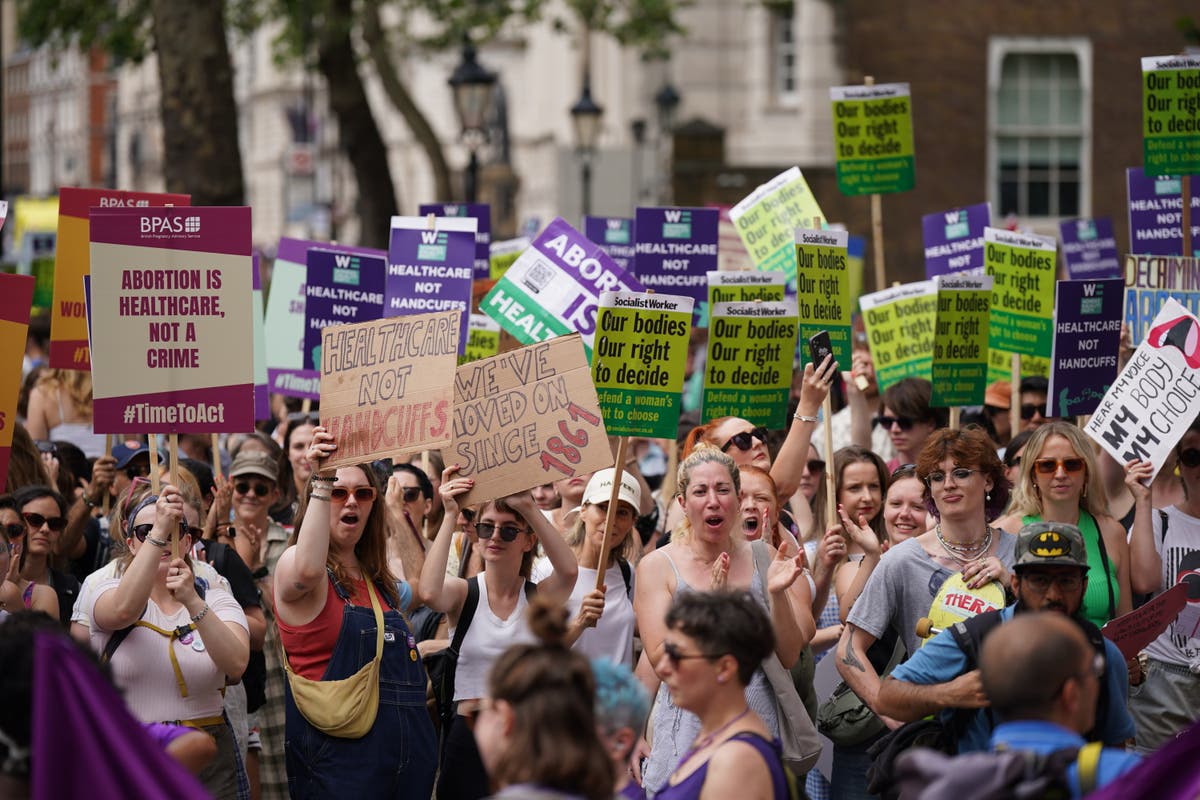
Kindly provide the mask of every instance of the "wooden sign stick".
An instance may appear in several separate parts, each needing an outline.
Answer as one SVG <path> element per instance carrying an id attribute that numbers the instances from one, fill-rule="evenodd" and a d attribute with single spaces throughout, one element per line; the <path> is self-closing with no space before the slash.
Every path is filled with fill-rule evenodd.
<path id="1" fill-rule="evenodd" d="M 614 466 L 613 483 L 605 519 L 603 541 L 598 561 L 596 566 L 597 572 L 595 589 L 600 589 L 603 584 L 609 552 L 612 528 L 615 522 L 618 507 L 621 482 L 629 437 L 622 436 L 618 438 L 617 450 Z"/>
<path id="2" fill-rule="evenodd" d="M 169 474 L 168 480 L 170 484 L 178 488 L 179 460 L 178 433 L 170 433 L 168 438 L 169 446 L 168 456 Z M 171 532 L 171 545 L 172 559 L 180 559 L 180 531 L 177 525 Z"/>

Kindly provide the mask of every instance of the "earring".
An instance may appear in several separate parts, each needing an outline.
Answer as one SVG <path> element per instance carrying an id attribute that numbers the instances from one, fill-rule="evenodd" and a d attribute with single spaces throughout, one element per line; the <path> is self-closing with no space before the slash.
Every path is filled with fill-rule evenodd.
<path id="1" fill-rule="evenodd" d="M 991 498 L 991 494 L 989 490 L 985 495 L 985 500 L 990 503 Z"/>
<path id="2" fill-rule="evenodd" d="M 716 679 L 718 683 L 722 684 L 726 683 L 726 677 L 722 675 L 718 675 Z"/>

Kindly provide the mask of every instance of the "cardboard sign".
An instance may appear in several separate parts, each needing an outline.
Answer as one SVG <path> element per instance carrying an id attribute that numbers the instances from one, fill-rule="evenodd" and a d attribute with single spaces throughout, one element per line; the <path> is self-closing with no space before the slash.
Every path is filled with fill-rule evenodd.
<path id="1" fill-rule="evenodd" d="M 1146 336 L 1150 326 L 1168 300 L 1173 299 L 1194 314 L 1200 313 L 1200 259 L 1165 256 L 1143 256 L 1127 255 L 1125 261 L 1124 276 L 1126 289 L 1124 320 L 1130 327 L 1133 342 L 1141 342 Z"/>
<path id="2" fill-rule="evenodd" d="M 990 329 L 990 347 L 1028 355 L 1048 357 L 1052 346 L 1053 324 L 1053 299 L 1056 275 L 1055 264 L 1057 245 L 1054 239 L 1033 234 L 1024 234 L 990 227 L 985 230 L 985 257 L 987 274 L 993 277 L 992 319 Z"/>
<path id="3" fill-rule="evenodd" d="M 265 317 L 265 342 L 268 382 L 271 392 L 293 397 L 315 400 L 319 398 L 319 371 L 305 368 L 305 286 L 307 278 L 307 251 L 316 248 L 344 253 L 385 257 L 383 251 L 288 238 L 280 238 L 272 271 L 272 276 Z"/>
<path id="4" fill-rule="evenodd" d="M 588 239 L 600 246 L 620 268 L 632 273 L 635 254 L 634 222 L 633 218 L 584 216 L 584 232 Z"/>
<path id="5" fill-rule="evenodd" d="M 0 466 L 0 493 L 5 492 L 12 442 L 14 425 L 18 418 L 17 410 L 18 396 L 21 385 L 22 360 L 25 352 L 35 281 L 32 276 L 0 273 Z"/>
<path id="6" fill-rule="evenodd" d="M 1111 218 L 1085 218 L 1061 221 L 1059 225 L 1063 256 L 1069 274 L 1072 279 L 1088 279 L 1097 280 L 1120 277 L 1122 270 L 1116 247 Z"/>
<path id="7" fill-rule="evenodd" d="M 843 194 L 854 195 L 891 193 L 911 190 L 915 184 L 915 166 L 910 89 L 908 83 L 831 87 L 838 187 Z"/>
<path id="8" fill-rule="evenodd" d="M 578 334 L 563 336 L 458 367 L 454 385 L 453 442 L 441 452 L 445 463 L 460 465 L 459 476 L 475 478 L 474 488 L 459 498 L 460 506 L 473 505 L 563 478 L 612 466 L 613 458 L 581 340 Z"/>
<path id="9" fill-rule="evenodd" d="M 1124 283 L 1120 278 L 1108 280 L 1058 281 L 1055 304 L 1055 332 L 1051 360 L 1051 372 L 1047 395 L 1047 417 L 1079 416 L 1092 413 L 1117 376 Z"/>
<path id="10" fill-rule="evenodd" d="M 1178 583 L 1169 589 L 1133 611 L 1111 620 L 1101 628 L 1101 633 L 1115 645 L 1126 660 L 1132 659 L 1171 625 L 1188 603 L 1188 586 L 1183 583 Z"/>
<path id="11" fill-rule="evenodd" d="M 1167 460 L 1171 451 L 1200 411 L 1200 321 L 1176 301 L 1168 299 L 1153 323 L 1148 334 L 1103 398 L 1084 430 L 1121 464 L 1137 459 L 1152 462 L 1155 475 Z"/>
<path id="12" fill-rule="evenodd" d="M 702 410 L 702 422 L 725 416 L 740 416 L 754 424 L 774 429 L 785 428 L 794 356 L 799 328 L 795 298 L 771 302 L 721 302 L 713 305 L 704 375 Z"/>
<path id="13" fill-rule="evenodd" d="M 89 273 L 89 209 L 94 208 L 135 208 L 157 206 L 190 206 L 190 196 L 185 194 L 162 194 L 101 189 L 62 187 L 59 192 L 59 210 L 57 240 L 53 272 L 53 301 L 51 305 L 51 333 L 49 351 L 49 365 L 53 368 L 87 370 L 91 369 L 87 341 L 87 325 L 82 278 Z"/>
<path id="14" fill-rule="evenodd" d="M 326 327 L 321 331 L 321 422 L 334 438 L 337 448 L 329 460 L 330 467 L 353 465 L 406 452 L 441 447 L 451 442 L 450 420 L 453 391 L 453 372 L 458 352 L 459 319 L 456 311 L 379 319 L 355 324 Z"/>
<path id="15" fill-rule="evenodd" d="M 1129 253 L 1176 256 L 1183 255 L 1182 214 L 1182 179 L 1178 176 L 1147 177 L 1141 168 L 1131 167 L 1126 170 L 1128 213 L 1130 236 Z M 1191 219 L 1193 250 L 1192 257 L 1200 256 L 1200 175 L 1193 175 L 1190 182 Z"/>
<path id="16" fill-rule="evenodd" d="M 482 314 L 470 314 L 468 322 L 468 339 L 463 352 L 458 359 L 459 365 L 497 355 L 499 351 L 501 330 L 499 324 L 491 318 Z"/>
<path id="17" fill-rule="evenodd" d="M 94 431 L 101 432 L 191 433 L 246 432 L 254 427 L 251 209 L 247 207 L 186 207 L 182 208 L 93 209 L 90 216 Z"/>
<path id="18" fill-rule="evenodd" d="M 256 421 L 271 420 L 270 397 L 265 350 L 265 327 L 260 255 L 256 252 L 253 257 L 252 278 L 253 357 L 254 367 L 254 416 Z M 90 297 L 90 288 L 87 293 Z"/>
<path id="19" fill-rule="evenodd" d="M 1143 85 L 1143 111 L 1144 169 L 1148 176 L 1188 173 L 1200 171 L 1200 106 L 1197 102 L 1197 92 L 1200 88 L 1200 57 L 1195 56 L 1142 57 Z"/>
<path id="20" fill-rule="evenodd" d="M 985 275 L 940 275 L 935 282 L 937 297 L 936 321 L 931 368 L 932 384 L 932 406 L 937 407 L 982 405 L 987 386 L 988 340 L 992 279 Z"/>
<path id="21" fill-rule="evenodd" d="M 343 253 L 313 247 L 307 254 L 308 270 L 306 284 L 304 369 L 320 372 L 322 360 L 321 349 L 324 339 L 322 332 L 324 328 L 379 319 L 384 313 L 385 282 L 388 265 L 384 259 L 376 256 Z"/>
<path id="22" fill-rule="evenodd" d="M 637 208 L 635 219 L 636 237 L 634 271 L 638 279 L 647 289 L 691 297 L 697 317 L 707 316 L 707 273 L 717 267 L 719 222 L 717 209 L 695 208 Z"/>
<path id="23" fill-rule="evenodd" d="M 527 237 L 519 237 L 519 238 L 494 242 L 490 245 L 490 256 L 489 260 L 490 266 L 489 279 L 494 280 L 499 280 L 511 265 L 529 247 L 531 240 Z"/>
<path id="24" fill-rule="evenodd" d="M 923 281 L 888 289 L 863 296 L 860 302 L 880 393 L 892 384 L 906 377 L 931 379 L 935 324 L 937 312 L 937 289 L 935 281 Z"/>
<path id="25" fill-rule="evenodd" d="M 467 320 L 472 306 L 473 268 L 476 250 L 475 218 L 434 217 L 431 229 L 428 218 L 392 216 L 388 255 L 386 299 L 383 315 L 390 316 L 456 310 L 460 313 L 460 345 L 465 344 L 467 337 Z"/>
<path id="26" fill-rule="evenodd" d="M 816 230 L 797 228 L 794 235 L 797 264 L 797 304 L 801 325 L 800 336 L 806 339 L 823 330 L 829 331 L 835 359 L 841 364 L 851 364 L 851 317 L 853 309 L 850 304 L 847 250 L 848 234 L 843 230 Z"/>
<path id="27" fill-rule="evenodd" d="M 490 276 L 491 217 L 489 204 L 479 204 L 434 203 L 436 204 L 420 204 L 418 211 L 419 215 L 426 218 L 430 214 L 445 218 L 474 219 L 476 224 L 473 228 L 475 245 L 473 253 L 473 280 L 487 280 Z"/>
<path id="28" fill-rule="evenodd" d="M 644 290 L 641 283 L 616 265 L 603 250 L 558 217 L 542 232 L 512 265 L 481 302 L 481 311 L 497 320 L 501 326 L 523 344 L 530 344 L 575 332 L 580 332 L 586 353 L 590 356 L 600 293 L 607 291 L 639 292 Z"/>
<path id="29" fill-rule="evenodd" d="M 985 265 L 984 229 L 991 225 L 990 203 L 981 203 L 974 205 L 926 215 L 922 217 L 922 224 L 926 277 L 931 278 L 945 274 L 969 272 L 983 272 Z"/>
<path id="30" fill-rule="evenodd" d="M 794 232 L 796 228 L 813 229 L 816 219 L 826 218 L 798 167 L 792 167 L 756 189 L 730 210 L 730 217 L 756 268 L 765 271 L 783 271 L 787 276 L 789 285 L 794 286 L 796 282 L 796 260 Z"/>

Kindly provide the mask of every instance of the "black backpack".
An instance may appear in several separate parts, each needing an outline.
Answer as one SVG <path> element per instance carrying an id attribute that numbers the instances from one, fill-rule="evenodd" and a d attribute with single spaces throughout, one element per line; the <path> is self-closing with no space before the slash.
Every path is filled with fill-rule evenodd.
<path id="1" fill-rule="evenodd" d="M 900 795 L 908 800 L 961 800 L 966 797 L 976 800 L 1066 800 L 1072 796 L 1068 774 L 1070 767 L 1077 762 L 1081 796 L 1096 788 L 1101 743 L 1090 743 L 1080 748 L 1067 747 L 1042 755 L 1027 751 L 975 752 L 953 757 L 932 749 L 916 748 L 900 755 L 895 769 Z"/>

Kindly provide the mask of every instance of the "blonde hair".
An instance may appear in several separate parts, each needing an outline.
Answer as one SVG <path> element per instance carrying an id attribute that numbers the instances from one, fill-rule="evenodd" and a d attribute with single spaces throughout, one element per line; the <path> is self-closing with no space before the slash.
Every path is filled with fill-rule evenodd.
<path id="1" fill-rule="evenodd" d="M 576 516 L 575 521 L 565 534 L 564 539 L 566 543 L 576 555 L 577 559 L 585 539 L 585 523 L 583 519 L 583 509 L 590 505 L 586 503 Z M 636 563 L 640 556 L 640 542 L 638 530 L 634 527 L 630 530 L 618 551 L 613 551 L 617 558 L 632 563 Z M 635 520 L 639 512 L 634 508 Z M 589 568 L 591 565 L 580 564 Z"/>
<path id="2" fill-rule="evenodd" d="M 1040 494 L 1033 476 L 1034 463 L 1040 456 L 1048 440 L 1055 435 L 1066 439 L 1078 457 L 1083 458 L 1085 465 L 1085 481 L 1079 502 L 1080 508 L 1098 519 L 1103 516 L 1108 516 L 1106 497 L 1093 450 L 1090 442 L 1080 428 L 1067 422 L 1055 421 L 1037 427 L 1026 443 L 1022 452 L 1020 470 L 1013 492 L 1009 513 L 1025 516 L 1041 516 L 1043 512 Z"/>
<path id="3" fill-rule="evenodd" d="M 66 396 L 76 414 L 87 419 L 92 419 L 92 407 L 93 393 L 91 373 L 87 371 L 60 369 L 47 369 L 40 373 L 34 386 L 48 392 L 53 389 Z"/>
<path id="4" fill-rule="evenodd" d="M 701 464 L 716 463 L 726 468 L 730 475 L 736 496 L 740 497 L 741 485 L 739 468 L 731 457 L 714 446 L 702 442 L 697 444 L 691 454 L 682 461 L 677 471 L 677 482 L 676 497 L 684 497 L 690 484 L 692 471 Z M 690 521 L 685 513 L 680 526 L 672 533 L 672 541 L 687 542 L 692 534 Z M 740 537 L 740 529 L 735 525 L 731 537 Z M 740 503 L 737 511 L 740 515 Z"/>

